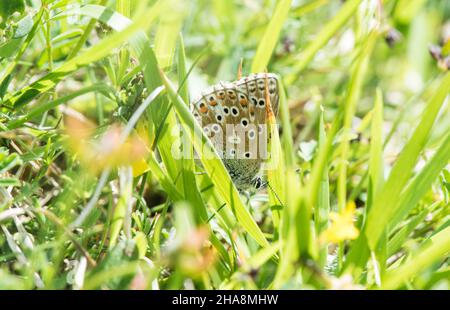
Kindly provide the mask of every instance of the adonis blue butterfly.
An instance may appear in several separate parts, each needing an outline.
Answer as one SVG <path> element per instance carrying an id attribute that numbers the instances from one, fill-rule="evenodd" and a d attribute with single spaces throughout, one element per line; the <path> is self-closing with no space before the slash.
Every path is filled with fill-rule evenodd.
<path id="1" fill-rule="evenodd" d="M 200 96 L 192 102 L 191 109 L 194 116 L 212 142 L 239 191 L 246 190 L 253 186 L 258 187 L 262 184 L 259 175 L 263 162 L 267 157 L 268 133 L 267 108 L 270 107 L 276 117 L 279 103 L 278 78 L 274 73 L 256 73 L 233 82 L 221 82 L 203 91 Z"/>

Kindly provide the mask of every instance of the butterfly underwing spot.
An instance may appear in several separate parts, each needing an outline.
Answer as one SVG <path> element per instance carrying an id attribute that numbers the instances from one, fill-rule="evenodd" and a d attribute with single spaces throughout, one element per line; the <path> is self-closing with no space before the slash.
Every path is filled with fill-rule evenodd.
<path id="1" fill-rule="evenodd" d="M 264 126 L 260 124 L 258 126 L 258 133 L 261 134 L 264 132 Z"/>
<path id="2" fill-rule="evenodd" d="M 213 107 L 217 105 L 218 104 L 214 96 L 212 95 L 208 98 L 209 102 L 209 105 Z"/>
<path id="3" fill-rule="evenodd" d="M 249 92 L 253 94 L 254 93 L 256 92 L 256 86 L 255 82 L 251 81 L 253 82 L 248 83 L 248 88 Z"/>
<path id="4" fill-rule="evenodd" d="M 208 108 L 206 106 L 204 102 L 200 102 L 199 105 L 199 111 L 204 114 L 207 114 L 208 112 Z"/>
<path id="5" fill-rule="evenodd" d="M 249 123 L 249 122 L 247 118 L 242 118 L 241 120 L 241 124 L 243 127 L 247 127 Z"/>
<path id="6" fill-rule="evenodd" d="M 243 94 L 239 94 L 239 103 L 243 109 L 246 109 L 248 105 L 248 101 L 245 95 Z"/>
<path id="7" fill-rule="evenodd" d="M 264 91 L 265 88 L 264 79 L 259 79 L 257 83 L 258 84 L 258 88 L 260 91 Z"/>
<path id="8" fill-rule="evenodd" d="M 231 109 L 231 114 L 236 117 L 239 115 L 239 111 L 238 108 L 237 108 L 233 106 Z"/>
<path id="9" fill-rule="evenodd" d="M 251 140 L 253 140 L 256 136 L 255 131 L 252 129 L 250 129 L 247 133 L 248 138 Z"/>
<path id="10" fill-rule="evenodd" d="M 265 99 L 259 99 L 258 104 L 260 108 L 263 108 L 265 105 Z"/>
<path id="11" fill-rule="evenodd" d="M 276 81 L 274 79 L 270 79 L 269 82 L 269 94 L 273 95 L 274 93 L 275 95 L 276 89 Z"/>
<path id="12" fill-rule="evenodd" d="M 226 116 L 227 116 L 231 113 L 230 112 L 229 108 L 225 106 L 224 108 L 223 106 L 223 111 Z"/>
<path id="13" fill-rule="evenodd" d="M 211 128 L 215 133 L 219 133 L 221 131 L 221 127 L 217 124 L 213 124 Z"/>
<path id="14" fill-rule="evenodd" d="M 209 137 L 212 137 L 213 135 L 213 133 L 209 127 L 210 126 L 207 126 L 203 127 L 203 130 L 205 134 Z"/>
<path id="15" fill-rule="evenodd" d="M 216 119 L 220 124 L 223 120 L 223 116 L 220 114 L 216 114 Z"/>
<path id="16" fill-rule="evenodd" d="M 236 99 L 236 95 L 234 91 L 232 90 L 227 90 L 227 94 L 228 96 L 231 100 L 235 100 Z"/>
<path id="17" fill-rule="evenodd" d="M 255 114 L 254 107 L 250 107 L 249 110 L 250 121 L 253 122 L 254 122 L 255 118 Z"/>

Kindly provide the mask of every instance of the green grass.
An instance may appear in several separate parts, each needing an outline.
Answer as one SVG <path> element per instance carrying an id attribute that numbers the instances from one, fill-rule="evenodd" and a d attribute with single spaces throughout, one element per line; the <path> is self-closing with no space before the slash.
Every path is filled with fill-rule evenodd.
<path id="1" fill-rule="evenodd" d="M 0 9 L 0 289 L 334 289 L 341 288 L 390 289 L 448 289 L 450 238 L 450 139 L 449 110 L 450 72 L 427 53 L 428 45 L 443 45 L 441 59 L 448 57 L 448 39 L 441 36 L 450 17 L 450 6 L 446 0 L 413 1 L 344 1 L 325 0 L 240 2 L 223 0 L 171 1 L 90 0 L 79 6 L 80 1 L 44 0 L 42 7 L 33 1 L 15 0 Z M 235 80 L 242 59 L 244 76 L 253 72 L 275 72 L 280 78 L 279 127 L 272 130 L 267 188 L 246 196 L 237 189 L 211 143 L 190 112 L 189 101 L 203 89 L 222 80 Z M 392 27 L 401 33 L 400 40 L 391 41 Z"/>

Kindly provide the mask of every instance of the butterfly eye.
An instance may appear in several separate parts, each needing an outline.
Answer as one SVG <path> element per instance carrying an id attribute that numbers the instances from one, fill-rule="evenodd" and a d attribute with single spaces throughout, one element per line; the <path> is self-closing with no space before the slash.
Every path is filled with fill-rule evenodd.
<path id="1" fill-rule="evenodd" d="M 256 189 L 258 189 L 262 186 L 262 182 L 260 177 L 257 177 L 255 180 L 255 184 L 254 184 Z"/>
<path id="2" fill-rule="evenodd" d="M 239 111 L 236 107 L 232 107 L 231 110 L 232 115 L 234 116 L 238 116 L 239 115 Z"/>
<path id="3" fill-rule="evenodd" d="M 243 155 L 247 158 L 250 158 L 251 154 L 250 152 L 247 152 Z"/>

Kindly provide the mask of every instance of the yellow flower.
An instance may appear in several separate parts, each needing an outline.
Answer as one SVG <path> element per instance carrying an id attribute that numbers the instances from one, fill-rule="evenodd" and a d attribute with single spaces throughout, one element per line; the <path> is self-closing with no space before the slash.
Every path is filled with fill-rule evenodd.
<path id="1" fill-rule="evenodd" d="M 355 227 L 353 222 L 354 214 L 356 207 L 354 201 L 349 201 L 345 209 L 340 213 L 332 212 L 330 213 L 331 225 L 322 233 L 320 237 L 320 241 L 323 242 L 338 243 L 345 240 L 352 240 L 357 238 L 359 234 L 359 230 Z"/>

